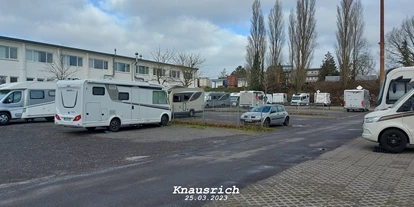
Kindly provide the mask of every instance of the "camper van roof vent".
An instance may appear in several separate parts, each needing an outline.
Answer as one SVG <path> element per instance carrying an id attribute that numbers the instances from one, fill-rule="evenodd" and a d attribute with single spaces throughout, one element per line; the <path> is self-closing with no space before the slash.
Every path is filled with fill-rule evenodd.
<path id="1" fill-rule="evenodd" d="M 362 90 L 363 88 L 363 87 L 359 85 L 357 88 L 358 90 Z"/>

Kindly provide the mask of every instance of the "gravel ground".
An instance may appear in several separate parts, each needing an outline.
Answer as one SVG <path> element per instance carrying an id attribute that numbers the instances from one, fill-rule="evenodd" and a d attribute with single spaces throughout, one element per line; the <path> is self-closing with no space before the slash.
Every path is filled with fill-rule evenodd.
<path id="1" fill-rule="evenodd" d="M 15 182 L 41 177 L 87 171 L 123 165 L 132 163 L 125 158 L 136 156 L 149 156 L 153 157 L 173 155 L 182 152 L 240 140 L 249 137 L 248 133 L 230 129 L 194 128 L 182 126 L 169 126 L 165 127 L 153 126 L 147 126 L 138 128 L 132 127 L 125 127 L 115 133 L 107 133 L 104 129 L 91 132 L 81 129 L 59 127 L 49 122 L 39 120 L 32 123 L 24 122 L 14 122 L 6 126 L 1 126 L 0 147 L 0 184 Z"/>

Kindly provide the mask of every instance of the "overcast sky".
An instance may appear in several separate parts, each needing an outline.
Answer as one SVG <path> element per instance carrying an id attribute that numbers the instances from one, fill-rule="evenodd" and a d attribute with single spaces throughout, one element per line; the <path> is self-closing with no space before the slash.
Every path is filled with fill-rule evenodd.
<path id="1" fill-rule="evenodd" d="M 152 54 L 159 46 L 163 50 L 173 50 L 200 54 L 206 59 L 205 66 L 200 68 L 205 76 L 217 77 L 224 68 L 230 73 L 239 65 L 245 65 L 245 49 L 250 28 L 251 8 L 253 0 L 52 0 L 0 0 L 2 5 L 0 9 L 0 35 L 50 43 L 109 53 L 113 53 L 115 47 L 118 54 L 133 57 L 135 52 L 139 52 L 145 59 L 152 59 Z M 327 50 L 334 54 L 336 22 L 336 6 L 340 0 L 316 0 L 316 7 L 318 46 L 314 55 L 312 67 L 319 67 Z M 363 0 L 365 21 L 366 25 L 365 33 L 371 45 L 374 57 L 379 60 L 379 0 Z M 385 0 L 385 32 L 400 25 L 402 20 L 412 15 L 413 0 Z M 290 9 L 294 8 L 296 0 L 282 0 L 285 17 L 285 29 L 288 25 L 287 21 Z M 265 20 L 275 1 L 271 0 L 261 0 Z M 289 57 L 286 49 L 284 57 Z"/>

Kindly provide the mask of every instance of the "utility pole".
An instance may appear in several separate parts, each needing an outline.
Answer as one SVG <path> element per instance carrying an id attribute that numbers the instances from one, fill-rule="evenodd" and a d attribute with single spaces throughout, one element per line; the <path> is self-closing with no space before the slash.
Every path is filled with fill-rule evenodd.
<path id="1" fill-rule="evenodd" d="M 384 0 L 380 0 L 380 85 L 382 85 L 382 83 L 384 80 L 385 71 L 384 66 Z"/>

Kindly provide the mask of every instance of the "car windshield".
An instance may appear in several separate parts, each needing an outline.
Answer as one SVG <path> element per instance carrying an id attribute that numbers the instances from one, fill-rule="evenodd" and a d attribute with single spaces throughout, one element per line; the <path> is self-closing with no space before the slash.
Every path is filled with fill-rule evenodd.
<path id="1" fill-rule="evenodd" d="M 404 100 L 406 96 L 411 96 L 414 89 L 414 88 L 411 89 L 400 98 L 391 106 L 389 107 L 392 108 L 393 108 L 397 106 L 397 104 L 398 106 L 400 102 Z"/>
<path id="2" fill-rule="evenodd" d="M 257 106 L 253 108 L 248 112 L 262 112 L 266 113 L 270 111 L 271 107 L 272 106 Z"/>
<path id="3" fill-rule="evenodd" d="M 11 90 L 0 90 L 0 100 L 2 100 L 10 91 Z"/>

